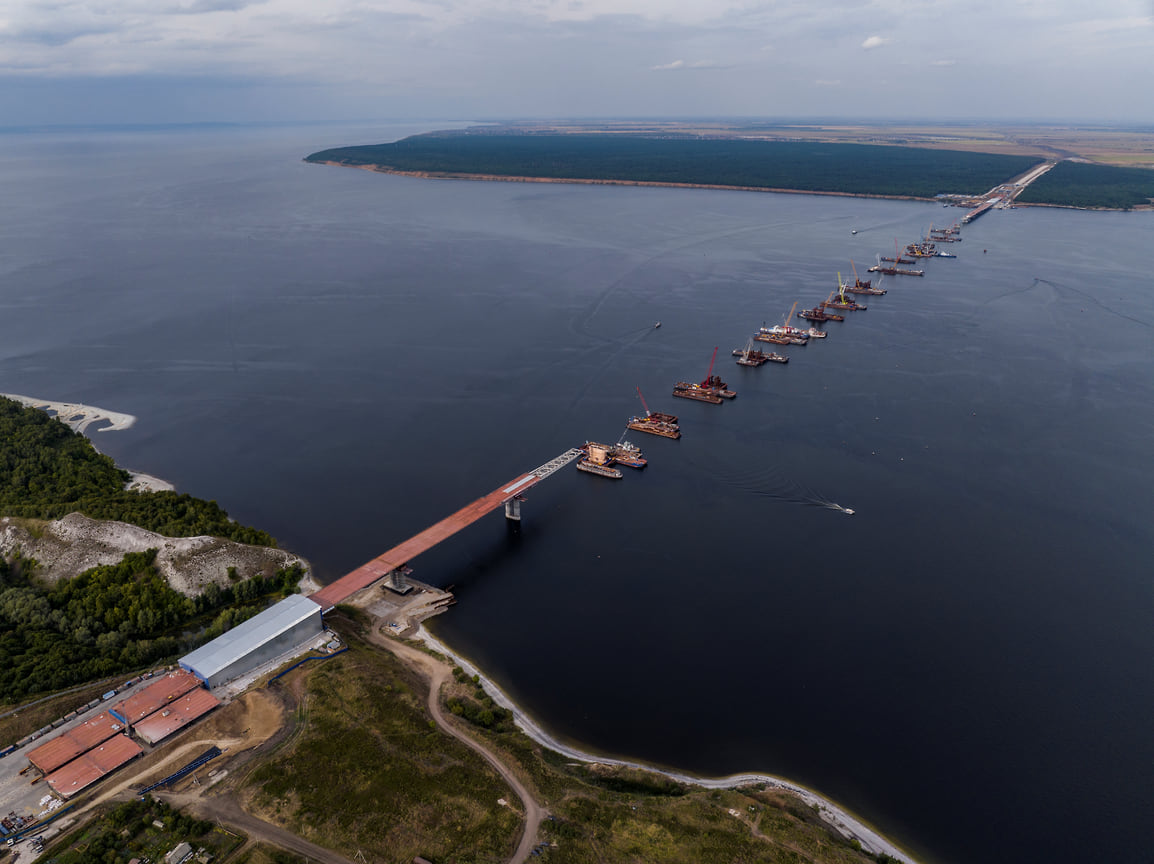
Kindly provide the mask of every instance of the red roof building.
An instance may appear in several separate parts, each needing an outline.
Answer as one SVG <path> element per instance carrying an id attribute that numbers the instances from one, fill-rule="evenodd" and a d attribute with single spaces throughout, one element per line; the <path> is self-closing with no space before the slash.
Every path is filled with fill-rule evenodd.
<path id="1" fill-rule="evenodd" d="M 66 799 L 76 794 L 141 754 L 143 750 L 140 746 L 125 735 L 116 735 L 78 756 L 62 768 L 49 775 L 45 780 L 52 789 Z"/>
<path id="2" fill-rule="evenodd" d="M 121 722 L 132 725 L 184 695 L 200 685 L 200 681 L 191 673 L 182 669 L 167 674 L 113 706 L 111 710 Z"/>
<path id="3" fill-rule="evenodd" d="M 142 740 L 151 745 L 163 740 L 213 710 L 221 704 L 211 693 L 202 688 L 197 688 L 144 719 L 134 724 L 134 732 Z"/>
<path id="4" fill-rule="evenodd" d="M 64 732 L 55 738 L 29 752 L 28 757 L 30 762 L 44 774 L 48 774 L 65 765 L 85 752 L 124 730 L 124 723 L 106 711 Z"/>

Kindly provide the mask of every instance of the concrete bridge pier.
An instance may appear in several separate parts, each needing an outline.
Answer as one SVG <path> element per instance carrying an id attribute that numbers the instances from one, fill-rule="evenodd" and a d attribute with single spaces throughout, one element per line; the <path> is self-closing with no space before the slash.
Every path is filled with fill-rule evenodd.
<path id="1" fill-rule="evenodd" d="M 517 496 L 505 502 L 505 515 L 507 520 L 521 522 L 521 504 L 525 499 L 521 496 Z"/>

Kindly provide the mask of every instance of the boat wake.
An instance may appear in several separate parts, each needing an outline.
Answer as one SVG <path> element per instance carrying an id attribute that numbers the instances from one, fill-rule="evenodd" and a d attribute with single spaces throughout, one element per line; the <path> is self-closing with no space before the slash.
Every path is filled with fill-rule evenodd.
<path id="1" fill-rule="evenodd" d="M 855 510 L 843 506 L 818 493 L 813 489 L 805 484 L 787 477 L 777 467 L 770 467 L 760 472 L 748 473 L 732 473 L 712 467 L 707 472 L 729 487 L 757 496 L 780 502 L 798 504 L 826 509 L 854 516 Z M 695 466 L 705 470 L 704 466 Z"/>
<path id="2" fill-rule="evenodd" d="M 632 329 L 611 340 L 614 346 L 613 350 L 606 355 L 604 345 L 596 347 L 591 353 L 605 357 L 583 386 L 576 392 L 570 403 L 569 410 L 574 410 L 591 389 L 600 381 L 606 370 L 618 362 L 618 358 L 629 350 L 654 333 L 656 329 L 653 325 L 648 324 L 643 327 Z"/>

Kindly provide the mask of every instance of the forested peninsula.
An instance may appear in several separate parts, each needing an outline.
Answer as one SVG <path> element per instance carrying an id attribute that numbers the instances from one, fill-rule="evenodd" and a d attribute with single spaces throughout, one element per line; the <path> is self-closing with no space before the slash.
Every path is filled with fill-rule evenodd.
<path id="1" fill-rule="evenodd" d="M 416 135 L 393 143 L 328 149 L 308 155 L 304 161 L 428 177 L 681 186 L 899 198 L 930 199 L 940 195 L 979 195 L 1018 176 L 1043 161 L 1043 157 L 887 145 L 713 138 L 684 135 L 651 136 L 628 134 L 509 132 L 463 130 Z M 1064 163 L 1022 195 L 1022 202 L 1063 206 L 1123 209 L 1149 205 L 1154 196 L 1154 172 L 1143 169 Z"/>
<path id="2" fill-rule="evenodd" d="M 984 191 L 1029 169 L 1039 161 L 1036 157 L 851 144 L 578 134 L 473 134 L 454 132 L 417 135 L 389 144 L 330 149 L 309 155 L 305 161 L 337 164 L 435 176 L 485 176 L 499 178 L 537 178 L 821 192 L 854 195 L 929 198 L 942 194 Z"/>
<path id="3" fill-rule="evenodd" d="M 56 519 L 76 511 L 92 518 L 125 522 L 171 537 L 214 536 L 249 544 L 276 546 L 275 540 L 266 532 L 233 522 L 217 503 L 170 491 L 140 492 L 125 489 L 130 473 L 118 468 L 110 458 L 98 452 L 87 438 L 40 410 L 0 397 L 0 515 L 40 519 Z"/>

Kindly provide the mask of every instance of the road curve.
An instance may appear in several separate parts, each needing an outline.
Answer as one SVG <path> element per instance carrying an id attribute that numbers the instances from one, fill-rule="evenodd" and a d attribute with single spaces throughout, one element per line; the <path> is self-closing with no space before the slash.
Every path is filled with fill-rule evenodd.
<path id="1" fill-rule="evenodd" d="M 518 846 L 509 860 L 509 864 L 522 864 L 529 859 L 532 850 L 537 842 L 539 826 L 548 813 L 534 798 L 515 773 L 486 746 L 470 737 L 447 720 L 441 708 L 440 697 L 441 688 L 451 674 L 451 665 L 398 641 L 379 634 L 374 630 L 371 637 L 374 643 L 387 649 L 403 661 L 422 672 L 429 680 L 428 709 L 437 725 L 450 735 L 482 756 L 506 782 L 520 799 L 525 812 L 525 823 Z"/>

